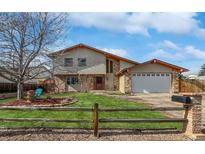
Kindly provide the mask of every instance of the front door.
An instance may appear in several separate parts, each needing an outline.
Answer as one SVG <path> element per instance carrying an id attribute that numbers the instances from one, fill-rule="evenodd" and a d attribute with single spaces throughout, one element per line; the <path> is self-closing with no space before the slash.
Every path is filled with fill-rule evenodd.
<path id="1" fill-rule="evenodd" d="M 104 77 L 96 77 L 95 86 L 95 90 L 104 90 Z"/>

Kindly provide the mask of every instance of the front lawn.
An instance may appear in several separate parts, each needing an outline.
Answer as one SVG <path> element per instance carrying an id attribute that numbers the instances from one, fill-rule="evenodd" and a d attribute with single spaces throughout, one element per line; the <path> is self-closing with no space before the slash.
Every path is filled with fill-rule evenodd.
<path id="1" fill-rule="evenodd" d="M 77 98 L 78 102 L 74 104 L 70 105 L 70 107 L 93 107 L 93 103 L 98 103 L 100 108 L 137 108 L 148 107 L 144 104 L 139 102 L 133 102 L 125 100 L 121 100 L 112 98 L 105 96 L 97 95 L 90 93 L 62 93 L 58 94 L 49 95 L 52 97 L 65 98 L 71 96 Z M 93 112 L 82 112 L 60 111 L 15 111 L 3 110 L 5 111 L 0 110 L 0 118 L 38 118 L 61 119 L 93 119 Z M 182 128 L 182 123 L 100 123 L 100 128 L 177 128 L 178 130 Z M 152 111 L 142 111 L 140 112 L 99 112 L 99 118 L 129 118 L 133 119 L 140 118 L 168 118 L 160 112 Z M 32 127 L 30 126 L 36 127 L 40 126 L 45 127 L 45 126 L 52 127 L 73 127 L 88 128 L 92 128 L 92 124 L 82 123 L 78 124 L 74 123 L 55 123 L 33 122 L 0 122 L 0 127 Z M 0 103 L 5 103 L 7 100 L 1 100 Z M 41 97 L 48 97 L 45 95 Z M 8 99 L 7 101 L 12 101 L 10 100 Z"/>

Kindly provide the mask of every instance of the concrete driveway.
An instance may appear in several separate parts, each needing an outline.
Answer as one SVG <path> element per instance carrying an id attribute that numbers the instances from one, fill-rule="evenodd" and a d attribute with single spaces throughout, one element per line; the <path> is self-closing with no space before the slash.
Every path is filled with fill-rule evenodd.
<path id="1" fill-rule="evenodd" d="M 111 93 L 103 92 L 102 92 L 96 94 L 100 94 L 121 99 L 133 101 L 139 102 L 149 105 L 147 106 L 156 107 L 182 107 L 184 106 L 180 103 L 172 102 L 171 99 L 172 94 L 166 93 L 148 93 L 150 94 L 139 93 L 135 95 L 119 95 Z M 182 118 L 183 116 L 183 111 L 165 111 L 167 112 L 162 112 L 164 113 L 170 117 L 173 118 Z"/>
<path id="2" fill-rule="evenodd" d="M 141 102 L 146 104 L 152 107 L 182 107 L 184 106 L 180 103 L 172 102 L 171 99 L 172 94 L 166 93 L 154 93 L 146 94 L 140 93 L 133 96 L 121 96 L 121 99 L 126 98 L 129 100 L 134 101 Z M 182 118 L 183 116 L 183 111 L 167 111 L 163 113 L 166 113 L 169 117 L 176 118 Z"/>

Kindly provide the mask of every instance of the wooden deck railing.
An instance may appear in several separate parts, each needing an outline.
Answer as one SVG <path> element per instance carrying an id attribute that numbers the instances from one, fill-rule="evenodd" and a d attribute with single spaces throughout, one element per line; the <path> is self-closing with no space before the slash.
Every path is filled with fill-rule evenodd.
<path id="1" fill-rule="evenodd" d="M 57 119 L 37 118 L 0 118 L 0 122 L 34 122 L 32 121 L 39 122 L 53 122 L 62 123 L 60 122 L 69 123 L 93 123 L 93 126 L 94 136 L 98 137 L 99 133 L 98 134 L 99 127 L 99 123 L 169 123 L 178 122 L 187 123 L 187 119 L 185 118 L 174 118 L 160 119 L 156 118 L 150 119 L 144 118 L 146 119 L 125 119 L 127 118 L 122 119 L 100 118 L 99 116 L 99 112 L 131 112 L 152 111 L 180 111 L 188 109 L 185 107 L 168 107 L 148 108 L 99 108 L 99 104 L 95 103 L 93 108 L 81 107 L 0 107 L 0 110 L 11 110 L 20 111 L 33 110 L 37 110 L 42 111 L 40 110 L 49 111 L 66 111 L 87 112 L 93 112 L 93 118 L 92 120 L 88 119 Z"/>

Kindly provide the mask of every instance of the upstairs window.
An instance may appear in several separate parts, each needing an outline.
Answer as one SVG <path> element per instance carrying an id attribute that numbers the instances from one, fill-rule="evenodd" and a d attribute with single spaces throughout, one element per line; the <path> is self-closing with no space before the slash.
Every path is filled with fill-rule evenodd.
<path id="1" fill-rule="evenodd" d="M 113 61 L 107 59 L 106 62 L 106 73 L 113 73 Z"/>
<path id="2" fill-rule="evenodd" d="M 68 67 L 72 67 L 73 65 L 73 58 L 65 58 L 64 61 L 64 66 Z"/>
<path id="3" fill-rule="evenodd" d="M 85 66 L 86 66 L 86 58 L 78 58 L 78 66 L 82 67 Z"/>
<path id="4" fill-rule="evenodd" d="M 110 61 L 110 73 L 113 73 L 113 61 Z"/>
<path id="5" fill-rule="evenodd" d="M 106 63 L 106 73 L 109 73 L 109 60 L 107 58 Z"/>

